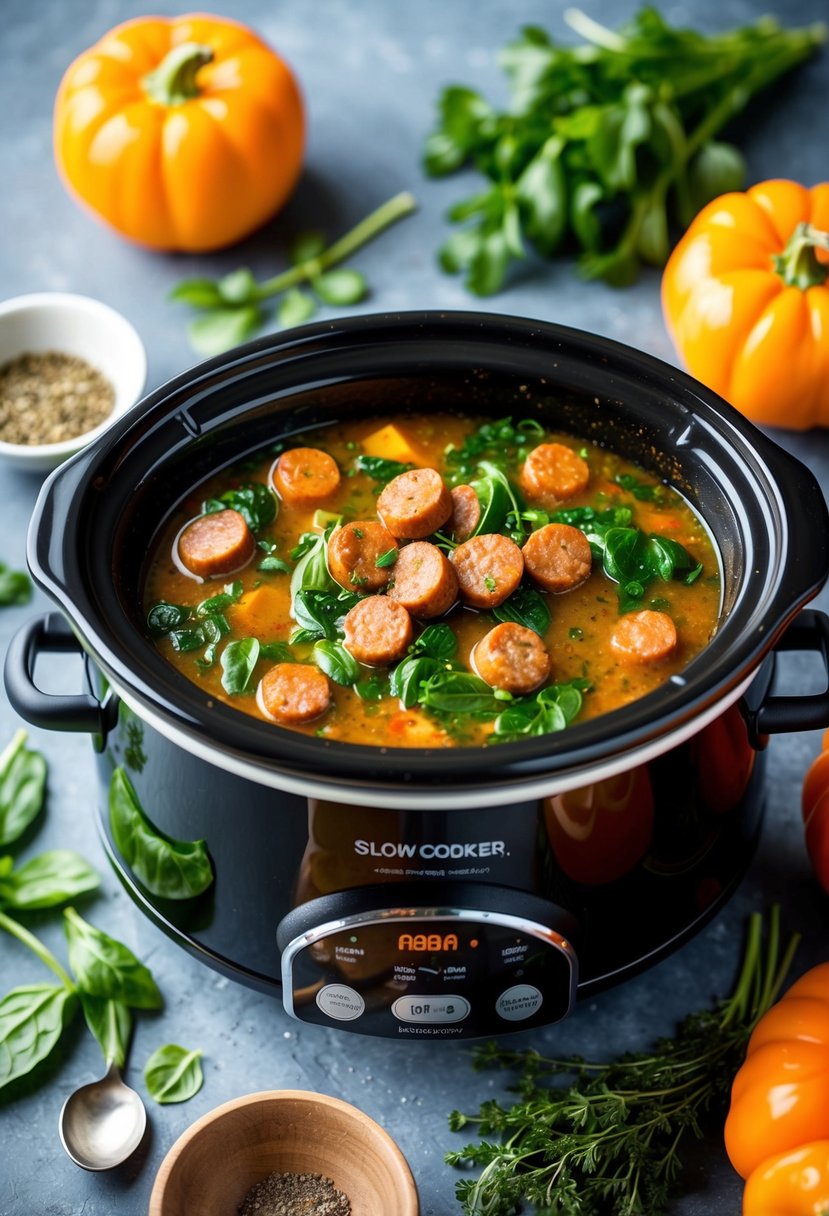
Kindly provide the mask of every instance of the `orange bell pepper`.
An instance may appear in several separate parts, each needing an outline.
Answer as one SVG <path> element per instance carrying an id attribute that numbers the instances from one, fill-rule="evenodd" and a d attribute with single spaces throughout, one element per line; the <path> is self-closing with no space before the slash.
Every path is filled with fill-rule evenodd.
<path id="1" fill-rule="evenodd" d="M 730 1161 L 745 1179 L 780 1154 L 789 1154 L 817 1140 L 829 1140 L 829 962 L 811 969 L 760 1019 L 750 1039 L 745 1062 L 735 1076 L 725 1131 L 725 1142 Z M 806 1206 L 796 1211 L 811 1212 Z"/>
<path id="2" fill-rule="evenodd" d="M 829 424 L 829 183 L 823 183 L 810 190 L 792 181 L 774 180 L 716 198 L 698 214 L 668 260 L 662 280 L 662 305 L 668 331 L 689 372 L 757 423 L 796 429 Z"/>
<path id="3" fill-rule="evenodd" d="M 71 193 L 121 234 L 155 249 L 189 251 L 214 250 L 239 240 L 268 220 L 290 196 L 301 169 L 304 139 L 304 112 L 297 83 L 288 65 L 248 28 L 236 22 L 206 15 L 187 15 L 171 19 L 156 17 L 137 18 L 118 26 L 73 62 L 60 83 L 54 110 L 54 151 L 59 171 Z"/>
<path id="4" fill-rule="evenodd" d="M 829 1140 L 818 1140 L 795 1150 L 774 1156 L 755 1169 L 747 1181 L 743 1197 L 743 1216 L 825 1216 L 829 1211 Z"/>

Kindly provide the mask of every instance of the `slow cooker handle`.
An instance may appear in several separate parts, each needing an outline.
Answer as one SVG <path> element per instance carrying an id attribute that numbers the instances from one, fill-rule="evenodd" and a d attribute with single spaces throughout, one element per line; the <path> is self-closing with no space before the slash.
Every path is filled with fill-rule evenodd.
<path id="1" fill-rule="evenodd" d="M 44 692 L 34 682 L 35 663 L 40 653 L 84 653 L 68 622 L 57 612 L 34 618 L 22 627 L 12 639 L 7 652 L 4 670 L 4 681 L 9 700 L 16 712 L 30 724 L 47 729 L 89 733 L 105 736 L 114 723 L 117 713 L 117 698 L 109 694 L 102 703 L 90 694 L 61 695 Z"/>
<path id="2" fill-rule="evenodd" d="M 746 711 L 746 719 L 751 737 L 756 741 L 762 741 L 762 737 L 771 734 L 826 728 L 829 724 L 829 616 L 824 612 L 808 609 L 800 612 L 775 645 L 774 652 L 793 651 L 814 652 L 820 655 L 827 678 L 827 689 L 820 693 L 798 696 L 789 695 L 769 696 L 757 707 Z"/>

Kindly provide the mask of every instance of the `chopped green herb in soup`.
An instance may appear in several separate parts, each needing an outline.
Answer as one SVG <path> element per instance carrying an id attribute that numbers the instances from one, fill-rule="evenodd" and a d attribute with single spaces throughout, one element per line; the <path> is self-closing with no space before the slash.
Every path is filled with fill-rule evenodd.
<path id="1" fill-rule="evenodd" d="M 680 495 L 637 466 L 591 443 L 546 431 L 534 420 L 487 420 L 436 415 L 342 423 L 297 438 L 280 453 L 214 477 L 181 503 L 152 553 L 145 589 L 147 632 L 174 666 L 213 697 L 279 726 L 348 742 L 386 746 L 448 747 L 504 742 L 552 732 L 619 707 L 652 690 L 686 665 L 706 644 L 716 628 L 720 595 L 718 560 L 703 525 Z"/>

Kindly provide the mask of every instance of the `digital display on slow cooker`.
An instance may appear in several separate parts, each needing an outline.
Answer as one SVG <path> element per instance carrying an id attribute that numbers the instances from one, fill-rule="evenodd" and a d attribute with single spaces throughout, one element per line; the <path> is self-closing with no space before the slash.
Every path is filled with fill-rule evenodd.
<path id="1" fill-rule="evenodd" d="M 292 1013 L 301 1019 L 323 1025 L 349 1022 L 348 1029 L 366 1033 L 399 1036 L 473 1037 L 557 1020 L 569 1011 L 573 982 L 571 955 L 550 939 L 497 922 L 496 917 L 481 921 L 409 918 L 404 921 L 380 918 L 323 933 L 291 954 Z"/>

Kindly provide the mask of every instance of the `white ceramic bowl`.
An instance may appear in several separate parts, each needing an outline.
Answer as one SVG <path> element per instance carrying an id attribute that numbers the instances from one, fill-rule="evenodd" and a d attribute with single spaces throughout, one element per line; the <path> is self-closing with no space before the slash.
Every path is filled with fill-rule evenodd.
<path id="1" fill-rule="evenodd" d="M 144 388 L 146 377 L 146 354 L 138 333 L 128 321 L 112 308 L 92 298 L 68 293 L 37 293 L 13 298 L 0 303 L 0 367 L 21 354 L 55 351 L 80 357 L 100 372 L 114 386 L 115 398 L 111 413 L 98 427 L 61 442 L 36 445 L 17 444 L 0 441 L 0 460 L 30 472 L 47 472 L 98 437 L 116 417 L 136 403 Z"/>

